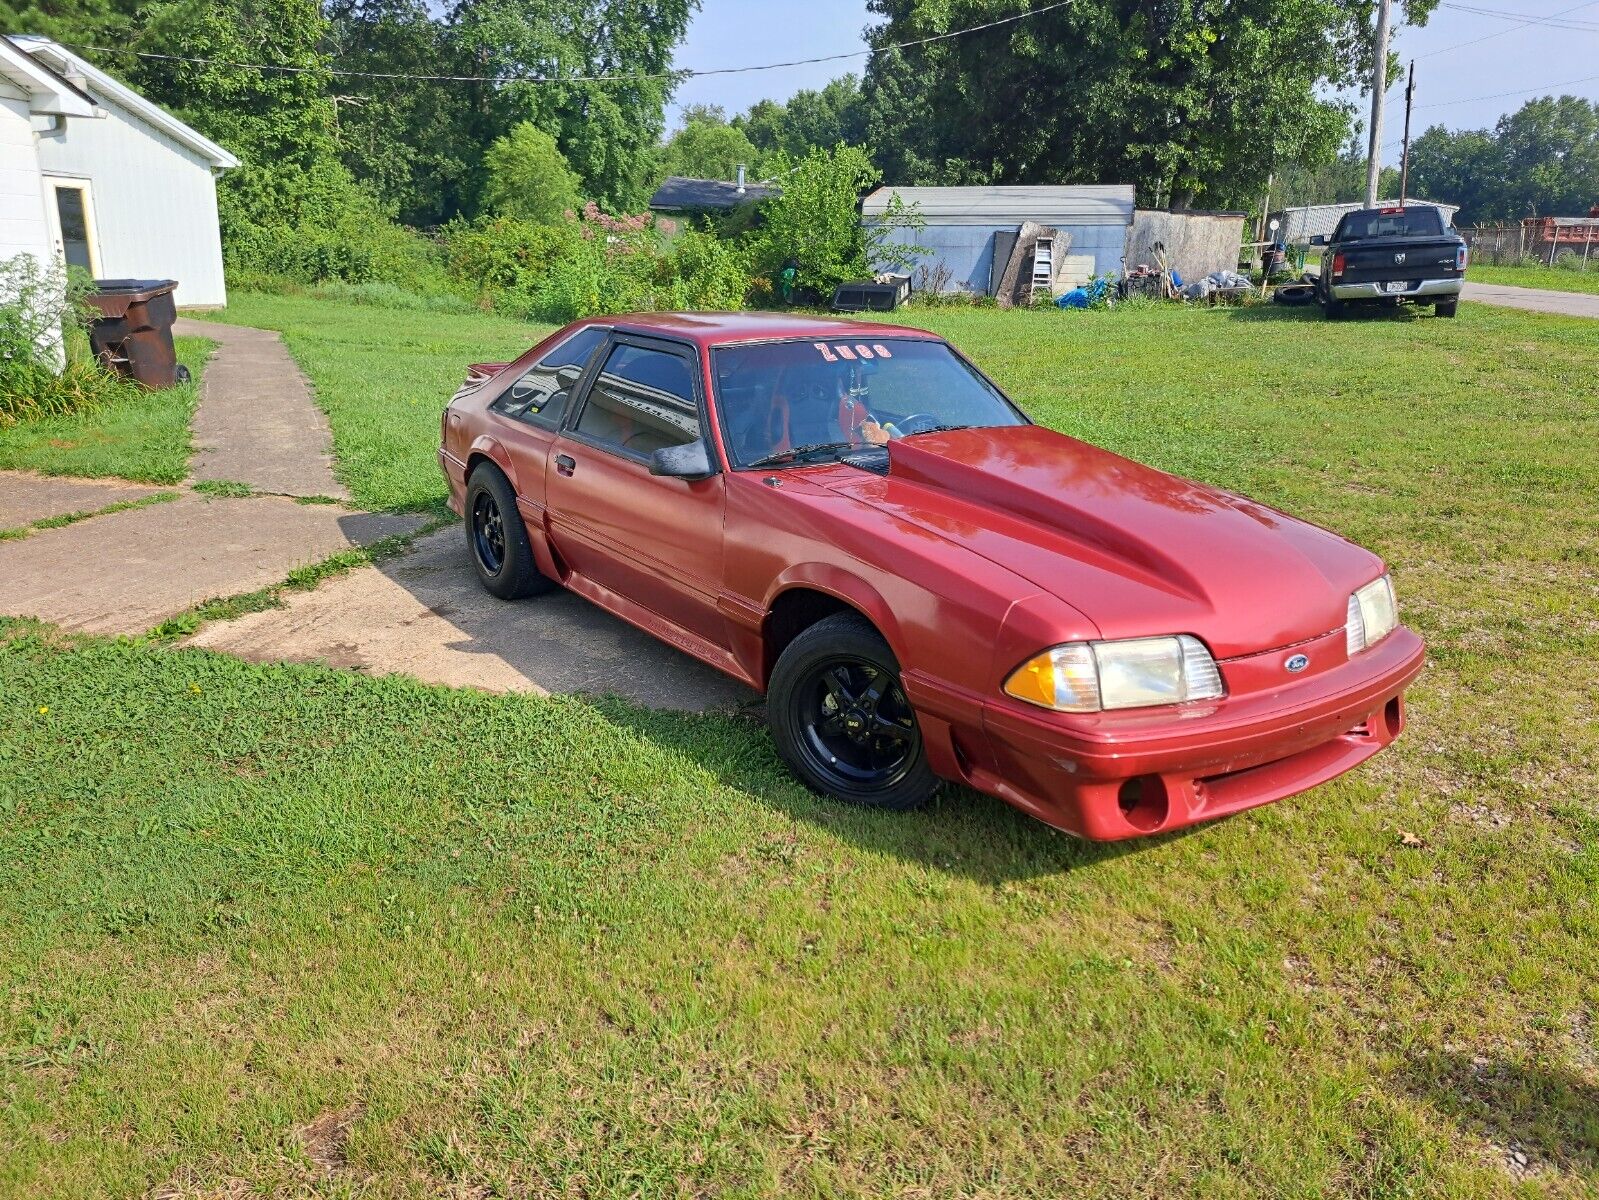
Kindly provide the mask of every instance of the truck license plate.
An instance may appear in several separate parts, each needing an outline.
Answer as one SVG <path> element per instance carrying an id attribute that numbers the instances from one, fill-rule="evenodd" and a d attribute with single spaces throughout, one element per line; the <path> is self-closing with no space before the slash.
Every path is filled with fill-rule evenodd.
<path id="1" fill-rule="evenodd" d="M 1390 281 L 1385 284 L 1386 291 L 1390 293 L 1402 293 L 1409 289 L 1409 285 L 1408 281 Z"/>

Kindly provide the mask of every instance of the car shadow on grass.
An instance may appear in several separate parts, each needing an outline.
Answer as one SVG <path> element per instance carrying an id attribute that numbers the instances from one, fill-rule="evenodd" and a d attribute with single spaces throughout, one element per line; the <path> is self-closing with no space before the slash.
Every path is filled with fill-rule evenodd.
<path id="1" fill-rule="evenodd" d="M 887 812 L 861 808 L 815 795 L 793 778 L 776 754 L 757 704 L 732 713 L 684 713 L 643 707 L 611 695 L 588 700 L 607 719 L 672 754 L 684 756 L 716 777 L 718 783 L 750 796 L 780 813 L 867 851 L 899 859 L 989 886 L 1083 869 L 1188 836 L 1193 830 L 1117 843 L 1090 843 L 1053 829 L 994 798 L 947 782 L 924 809 L 910 812 Z"/>
<path id="2" fill-rule="evenodd" d="M 1452 1050 L 1423 1052 L 1411 1056 L 1401 1069 L 1400 1080 L 1405 1089 L 1457 1122 L 1463 1130 L 1489 1141 L 1513 1174 L 1521 1176 L 1549 1166 L 1582 1179 L 1599 1175 L 1599 1089 L 1569 1069 L 1551 1063 L 1524 1063 Z"/>

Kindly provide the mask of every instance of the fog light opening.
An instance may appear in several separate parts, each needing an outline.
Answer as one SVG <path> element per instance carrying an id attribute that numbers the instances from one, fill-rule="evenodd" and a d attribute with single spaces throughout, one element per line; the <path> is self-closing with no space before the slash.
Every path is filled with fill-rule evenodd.
<path id="1" fill-rule="evenodd" d="M 1387 702 L 1383 711 L 1383 719 L 1390 737 L 1397 737 L 1402 730 L 1404 718 L 1401 698 L 1396 696 Z"/>
<path id="2" fill-rule="evenodd" d="M 1158 774 L 1131 778 L 1123 782 L 1118 791 L 1118 804 L 1124 818 L 1132 826 L 1143 831 L 1152 831 L 1164 825 L 1169 815 L 1169 801 L 1163 779 Z"/>

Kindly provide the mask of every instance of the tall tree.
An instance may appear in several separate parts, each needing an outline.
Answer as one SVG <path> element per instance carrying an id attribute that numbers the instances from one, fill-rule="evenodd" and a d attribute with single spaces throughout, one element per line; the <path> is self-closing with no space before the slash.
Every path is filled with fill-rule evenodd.
<path id="1" fill-rule="evenodd" d="M 1413 144 L 1412 175 L 1418 195 L 1460 204 L 1459 223 L 1518 220 L 1529 215 L 1582 215 L 1599 200 L 1599 103 L 1572 96 L 1548 97 L 1528 101 L 1521 109 L 1500 119 L 1493 130 L 1451 132 L 1438 125 L 1427 129 Z"/>
<path id="2" fill-rule="evenodd" d="M 663 147 L 660 156 L 657 177 L 672 175 L 704 179 L 733 180 L 740 165 L 759 176 L 761 156 L 742 129 L 729 124 L 722 109 L 713 105 L 695 105 L 684 109 L 682 126 Z"/>
<path id="3" fill-rule="evenodd" d="M 474 133 L 471 107 L 460 103 L 465 84 L 428 80 L 339 77 L 332 83 L 339 157 L 364 186 L 409 225 L 437 225 L 475 206 L 482 141 Z M 424 0 L 324 0 L 333 59 L 346 70 L 398 75 L 470 75 L 472 64 L 458 49 L 447 22 L 433 17 Z"/>
<path id="4" fill-rule="evenodd" d="M 507 78 L 510 83 L 481 85 L 465 101 L 474 105 L 480 121 L 496 136 L 518 120 L 528 120 L 552 135 L 592 198 L 613 210 L 642 206 L 664 124 L 664 107 L 672 91 L 671 57 L 699 0 L 459 0 L 451 16 L 456 42 L 480 74 Z M 573 76 L 623 76 L 605 83 L 558 82 Z"/>
<path id="5" fill-rule="evenodd" d="M 1015 11 L 992 0 L 870 0 L 870 8 L 885 19 L 871 34 L 876 46 L 865 83 L 870 142 L 888 178 L 895 183 L 1016 183 L 1133 182 L 1147 201 L 1159 195 L 1176 203 L 1228 207 L 1257 203 L 1267 176 L 1278 162 L 1328 160 L 1348 133 L 1351 107 L 1322 97 L 1328 88 L 1357 84 L 1369 69 L 1373 0 L 1085 0 L 987 31 L 897 51 L 888 45 L 968 27 Z M 1420 22 L 1437 0 L 1412 0 L 1407 19 Z"/>
<path id="6" fill-rule="evenodd" d="M 494 213 L 536 223 L 551 224 L 558 222 L 565 212 L 579 207 L 578 183 L 551 136 L 529 122 L 522 122 L 492 144 L 485 157 L 484 206 Z"/>
<path id="7" fill-rule="evenodd" d="M 731 122 L 742 130 L 757 148 L 769 152 L 780 151 L 792 157 L 802 157 L 814 148 L 830 148 L 840 144 L 859 145 L 864 141 L 866 132 L 866 113 L 859 82 L 855 75 L 847 74 L 829 82 L 821 90 L 805 89 L 796 92 L 785 104 L 763 99 Z"/>

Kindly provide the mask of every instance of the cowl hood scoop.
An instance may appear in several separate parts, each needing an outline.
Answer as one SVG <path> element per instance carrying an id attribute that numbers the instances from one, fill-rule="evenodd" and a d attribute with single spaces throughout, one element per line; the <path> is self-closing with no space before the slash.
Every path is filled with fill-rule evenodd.
<path id="1" fill-rule="evenodd" d="M 1084 612 L 1105 638 L 1186 632 L 1198 635 L 1222 658 L 1271 649 L 1320 635 L 1343 625 L 1348 593 L 1380 572 L 1380 560 L 1339 536 L 1239 496 L 1162 472 L 1036 425 L 915 435 L 889 443 L 887 478 L 851 474 L 833 486 L 967 547 Z"/>

